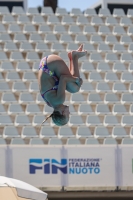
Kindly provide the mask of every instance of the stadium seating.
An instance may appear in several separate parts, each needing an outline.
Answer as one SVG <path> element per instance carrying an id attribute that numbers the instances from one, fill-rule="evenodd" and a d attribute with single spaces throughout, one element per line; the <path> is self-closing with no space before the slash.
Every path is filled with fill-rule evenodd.
<path id="1" fill-rule="evenodd" d="M 133 25 L 132 27 L 133 12 L 130 8 L 126 16 L 122 9 L 114 9 L 113 14 L 107 9 L 100 8 L 98 15 L 94 9 L 87 8 L 83 14 L 80 9 L 74 8 L 68 13 L 65 8 L 57 8 L 55 14 L 50 7 L 43 7 L 40 14 L 37 8 L 28 8 L 26 12 L 20 7 L 13 7 L 11 14 L 7 7 L 0 7 L 0 92 L 1 96 L 0 103 L 0 126 L 3 131 L 0 140 L 0 145 L 9 143 L 6 141 L 10 138 L 10 145 L 18 144 L 41 145 L 49 144 L 47 145 L 56 145 L 69 144 L 75 145 L 82 144 L 90 145 L 95 144 L 99 144 L 99 139 L 102 139 L 102 144 L 117 144 L 117 138 L 123 144 L 132 144 L 133 132 L 132 134 L 133 98 L 133 42 L 132 38 L 133 34 Z M 41 97 L 37 80 L 39 62 L 42 57 L 53 53 L 58 55 L 68 64 L 69 59 L 66 52 L 78 48 L 80 43 L 84 43 L 84 48 L 88 51 L 87 56 L 79 59 L 79 69 L 83 83 L 78 93 L 74 94 L 66 93 L 66 98 L 65 103 L 69 104 L 69 109 L 71 114 L 67 126 L 58 128 L 48 119 L 43 126 L 39 129 L 42 122 L 45 118 L 53 112 L 52 108 L 48 107 Z M 17 128 L 21 129 L 20 133 Z"/>

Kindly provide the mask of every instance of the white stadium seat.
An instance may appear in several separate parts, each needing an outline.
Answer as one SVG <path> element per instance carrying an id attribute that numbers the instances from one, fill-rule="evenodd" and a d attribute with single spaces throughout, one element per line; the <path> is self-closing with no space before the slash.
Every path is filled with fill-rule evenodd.
<path id="1" fill-rule="evenodd" d="M 113 86 L 112 91 L 115 93 L 119 93 L 128 92 L 127 88 L 126 87 L 123 83 L 117 82 L 119 83 L 114 83 Z"/>
<path id="2" fill-rule="evenodd" d="M 26 36 L 22 33 L 15 33 L 14 38 L 14 40 L 12 40 L 16 43 L 25 42 L 27 42 Z"/>
<path id="3" fill-rule="evenodd" d="M 66 138 L 65 139 L 69 138 L 74 137 L 74 135 L 71 128 L 66 126 L 67 127 L 63 126 L 65 127 L 60 127 L 58 133 L 58 138 L 62 139 Z"/>
<path id="4" fill-rule="evenodd" d="M 36 127 L 39 126 L 40 128 L 42 121 L 43 123 L 44 117 L 45 119 L 44 115 L 40 114 L 42 115 L 34 115 L 32 122 L 32 126 Z M 48 119 L 46 123 L 45 121 L 45 125 L 50 125 Z"/>
<path id="5" fill-rule="evenodd" d="M 97 15 L 95 9 L 89 8 L 85 10 L 84 15 L 84 16 L 89 17 L 96 16 Z"/>
<path id="6" fill-rule="evenodd" d="M 63 16 L 61 22 L 62 25 L 72 25 L 73 24 L 74 26 L 75 23 L 72 17 L 68 15 L 67 16 Z"/>
<path id="7" fill-rule="evenodd" d="M 79 27 L 80 26 L 75 25 L 71 25 L 68 30 L 68 33 L 71 35 L 73 35 L 81 33 L 81 31 Z"/>
<path id="8" fill-rule="evenodd" d="M 133 145 L 133 139 L 129 138 L 123 138 L 121 144 L 122 145 Z"/>
<path id="9" fill-rule="evenodd" d="M 110 82 L 119 81 L 117 74 L 112 72 L 107 72 L 105 76 L 105 82 Z M 115 55 L 115 54 L 114 53 L 114 55 Z"/>
<path id="10" fill-rule="evenodd" d="M 68 15 L 66 8 L 61 8 L 57 7 L 56 10 L 55 15 L 58 16 L 62 17 L 63 16 Z"/>
<path id="11" fill-rule="evenodd" d="M 31 125 L 31 123 L 27 115 L 22 114 L 20 115 L 16 115 L 14 124 L 16 127 L 19 126 L 24 127 L 22 126 L 27 126 Z"/>
<path id="12" fill-rule="evenodd" d="M 33 62 L 41 60 L 40 59 L 37 53 L 33 51 L 34 52 L 28 52 L 27 54 L 26 61 L 29 62 Z"/>
<path id="13" fill-rule="evenodd" d="M 118 53 L 123 53 L 127 52 L 126 47 L 125 49 L 124 45 L 120 44 L 114 44 L 113 49 L 113 53 L 120 54 Z"/>
<path id="14" fill-rule="evenodd" d="M 114 45 L 115 43 L 119 43 L 118 42 L 117 38 L 113 35 L 107 35 L 105 39 L 105 43 L 107 44 Z"/>
<path id="15" fill-rule="evenodd" d="M 121 61 L 123 63 L 128 63 L 132 62 L 133 58 L 132 54 L 128 53 L 125 53 L 121 54 L 120 62 Z"/>
<path id="16" fill-rule="evenodd" d="M 60 22 L 57 16 L 53 15 L 49 16 L 48 15 L 47 24 L 50 25 L 60 24 Z"/>
<path id="17" fill-rule="evenodd" d="M 111 113 L 108 106 L 104 104 L 97 104 L 96 107 L 96 112 L 95 110 L 96 115 L 107 115 L 111 114 Z"/>
<path id="18" fill-rule="evenodd" d="M 39 12 L 37 8 L 33 7 L 29 7 L 27 10 L 26 14 L 28 15 L 26 16 L 30 16 L 39 15 Z"/>
<path id="19" fill-rule="evenodd" d="M 38 136 L 36 131 L 34 127 L 30 126 L 26 126 L 28 127 L 23 127 L 22 129 L 21 136 L 23 139 L 28 138 L 37 138 Z"/>
<path id="20" fill-rule="evenodd" d="M 114 26 L 118 24 L 117 20 L 112 16 L 110 16 L 106 18 L 105 25 L 108 26 Z"/>
<path id="21" fill-rule="evenodd" d="M 13 16 L 24 15 L 26 14 L 24 10 L 21 6 L 13 6 L 12 10 L 12 14 Z"/>
<path id="22" fill-rule="evenodd" d="M 58 138 L 50 138 L 48 142 L 48 145 L 62 145 L 62 141 Z"/>
<path id="23" fill-rule="evenodd" d="M 97 83 L 96 88 L 96 92 L 100 93 L 111 92 L 111 90 L 108 84 L 104 82 L 99 82 L 101 83 Z"/>
<path id="24" fill-rule="evenodd" d="M 25 145 L 25 143 L 23 139 L 21 138 L 12 138 L 11 141 L 11 143 L 9 144 L 14 145 Z"/>
<path id="25" fill-rule="evenodd" d="M 51 7 L 42 7 L 41 14 L 43 16 L 53 15 L 53 11 Z"/>
<path id="26" fill-rule="evenodd" d="M 55 133 L 54 129 L 52 127 L 46 126 L 45 127 L 41 127 L 40 134 L 41 135 L 39 135 L 41 139 L 54 138 L 58 137 L 57 136 Z"/>
<path id="27" fill-rule="evenodd" d="M 127 71 L 127 70 L 124 64 L 120 62 L 117 62 L 113 64 L 113 68 L 112 71 L 116 73 L 117 72 L 122 72 Z"/>
<path id="28" fill-rule="evenodd" d="M 106 63 L 103 61 L 102 61 L 98 63 L 97 67 L 97 71 L 100 72 L 107 72 L 111 71 L 111 69 L 108 63 Z"/>
<path id="29" fill-rule="evenodd" d="M 8 111 L 9 116 L 10 115 L 23 114 L 24 114 L 24 112 L 20 104 L 16 103 L 12 103 L 14 104 L 9 104 Z"/>
<path id="30" fill-rule="evenodd" d="M 10 14 L 6 15 L 3 15 L 2 19 L 2 23 L 6 25 L 13 24 L 15 23 L 15 21 L 14 17 Z"/>
<path id="31" fill-rule="evenodd" d="M 1 115 L 0 116 L 0 126 L 4 126 L 5 127 L 6 126 L 13 125 L 13 123 L 9 115 L 5 114 Z"/>
<path id="32" fill-rule="evenodd" d="M 94 135 L 95 139 L 96 138 L 102 139 L 107 138 L 112 136 L 110 135 L 107 128 L 102 126 L 99 126 L 95 128 Z"/>
<path id="33" fill-rule="evenodd" d="M 103 101 L 100 96 L 99 94 L 95 93 L 91 93 L 88 95 L 87 102 L 89 104 L 93 104 L 102 103 Z"/>
<path id="34" fill-rule="evenodd" d="M 6 6 L 0 6 L 0 16 L 6 15 L 10 14 L 9 11 L 8 7 Z"/>
<path id="35" fill-rule="evenodd" d="M 65 144 L 70 145 L 81 145 L 80 140 L 79 140 L 76 138 L 68 138 L 67 141 L 67 143 Z"/>
<path id="36" fill-rule="evenodd" d="M 5 33 L 0 33 L 0 43 L 10 42 L 11 40 L 11 38 L 9 34 Z"/>
<path id="37" fill-rule="evenodd" d="M 34 93 L 40 92 L 39 91 L 39 86 L 37 81 L 33 81 L 35 82 L 31 82 L 29 86 L 29 92 Z"/>
<path id="38" fill-rule="evenodd" d="M 27 89 L 25 84 L 22 82 L 13 82 L 12 88 L 12 92 L 16 92 L 15 93 L 19 92 L 20 93 L 21 92 L 25 92 L 29 90 Z"/>
<path id="39" fill-rule="evenodd" d="M 22 80 L 23 82 L 27 82 L 36 81 L 37 79 L 34 73 L 35 72 L 24 72 L 23 75 Z"/>
<path id="40" fill-rule="evenodd" d="M 42 140 L 39 138 L 31 138 L 29 142 L 29 145 L 44 145 L 43 140 Z"/>
<path id="41" fill-rule="evenodd" d="M 102 77 L 101 77 L 100 73 L 96 72 L 90 72 L 88 81 L 91 82 L 98 82 L 103 81 Z"/>
<path id="42" fill-rule="evenodd" d="M 110 104 L 119 103 L 119 99 L 118 99 L 117 95 L 116 95 L 112 93 L 107 93 L 106 95 L 105 93 L 104 103 L 106 104 Z"/>
<path id="43" fill-rule="evenodd" d="M 122 37 L 121 35 L 120 42 L 121 44 L 128 45 L 133 42 L 132 38 L 131 37 L 127 35 L 123 35 Z"/>
<path id="44" fill-rule="evenodd" d="M 17 23 L 22 25 L 29 24 L 30 24 L 30 20 L 29 20 L 28 16 L 24 15 L 19 15 L 17 19 Z"/>
<path id="45" fill-rule="evenodd" d="M 5 82 L 5 80 L 1 81 L 0 82 L 0 91 L 2 92 L 6 92 L 10 91 L 10 89 L 8 83 Z"/>
<path id="46" fill-rule="evenodd" d="M 91 21 L 91 25 L 96 26 L 104 25 L 103 24 L 103 23 L 102 19 L 98 16 L 93 16 L 95 17 L 92 17 Z"/>
<path id="47" fill-rule="evenodd" d="M 120 25 L 124 27 L 127 27 L 132 25 L 132 22 L 130 18 L 126 17 L 122 17 L 120 20 Z"/>
<path id="48" fill-rule="evenodd" d="M 120 125 L 120 124 L 116 116 L 110 115 L 106 115 L 104 118 L 104 122 L 103 123 L 105 127 L 109 127 L 116 126 Z"/>
<path id="49" fill-rule="evenodd" d="M 70 12 L 70 16 L 75 17 L 82 15 L 82 13 L 80 9 L 78 8 L 72 8 Z"/>
<path id="50" fill-rule="evenodd" d="M 76 138 L 79 138 L 77 139 L 82 138 L 92 138 L 93 136 L 91 133 L 90 129 L 88 127 L 84 126 L 82 127 L 78 127 L 76 133 Z"/>
<path id="51" fill-rule="evenodd" d="M 62 34 L 66 33 L 66 31 L 65 26 L 61 25 L 54 25 L 53 32 L 55 34 Z"/>
<path id="52" fill-rule="evenodd" d="M 102 17 L 107 17 L 111 15 L 110 10 L 105 8 L 100 8 L 99 11 L 99 16 Z"/>
<path id="53" fill-rule="evenodd" d="M 102 58 L 100 53 L 91 53 L 90 56 L 89 61 L 92 63 L 96 63 L 100 61 L 103 61 L 103 58 Z"/>
<path id="54" fill-rule="evenodd" d="M 22 92 L 24 93 L 20 93 L 19 99 L 19 103 L 22 104 L 34 103 L 34 100 L 32 95 L 28 92 Z"/>
<path id="55" fill-rule="evenodd" d="M 76 126 L 77 128 L 77 124 L 79 126 L 84 125 L 85 125 L 85 124 L 81 116 L 73 116 L 75 115 L 71 116 L 70 117 L 68 124 L 71 128 L 71 126 Z"/>
<path id="56" fill-rule="evenodd" d="M 8 139 L 16 138 L 20 138 L 20 136 L 17 129 L 15 128 L 17 127 L 11 126 L 6 126 L 5 128 L 4 126 L 3 134 L 3 138 Z"/>
<path id="57" fill-rule="evenodd" d="M 33 51 L 33 48 L 31 44 L 27 42 L 21 42 L 20 45 L 19 51 L 21 52 L 25 52 L 26 53 L 30 51 Z"/>
<path id="58" fill-rule="evenodd" d="M 42 24 L 43 25 L 45 23 L 44 18 L 40 15 L 35 15 L 34 17 L 33 15 L 32 22 L 33 25 L 38 25 Z"/>
<path id="59" fill-rule="evenodd" d="M 100 35 L 107 36 L 105 35 L 111 34 L 111 32 L 108 26 L 102 25 L 103 26 L 99 26 L 98 33 Z"/>
<path id="60" fill-rule="evenodd" d="M 113 32 L 112 30 L 113 35 L 118 36 L 125 35 L 126 33 L 124 29 L 124 28 L 119 25 L 115 26 L 114 25 Z"/>
<path id="61" fill-rule="evenodd" d="M 33 43 L 39 42 L 43 42 L 42 37 L 37 33 L 31 33 L 29 38 L 29 42 L 35 44 Z"/>
<path id="62" fill-rule="evenodd" d="M 100 53 L 103 53 L 112 52 L 112 51 L 108 45 L 104 43 L 103 44 L 99 44 L 98 47 L 97 51 Z"/>
<path id="63" fill-rule="evenodd" d="M 102 125 L 102 123 L 99 117 L 95 115 L 89 115 L 88 117 L 87 115 L 86 122 L 86 126 L 93 126 L 93 127 Z"/>
<path id="64" fill-rule="evenodd" d="M 42 112 L 37 104 L 33 103 L 34 104 L 27 104 L 25 112 L 26 115 L 32 115 L 41 114 Z"/>
<path id="65" fill-rule="evenodd" d="M 95 138 L 88 138 L 87 140 L 86 138 L 85 145 L 98 145 L 99 143 L 99 141 Z"/>
<path id="66" fill-rule="evenodd" d="M 8 42 L 6 43 L 5 43 L 4 47 L 4 51 L 7 52 L 18 51 L 18 49 L 15 43 L 13 42 Z"/>
<path id="67" fill-rule="evenodd" d="M 85 61 L 85 62 L 81 64 L 81 72 L 87 73 L 91 71 L 95 71 L 95 69 L 92 63 L 88 63 L 88 61 Z"/>
<path id="68" fill-rule="evenodd" d="M 113 138 L 105 138 L 103 142 L 104 145 L 117 145 L 117 143 L 115 139 Z"/>
<path id="69" fill-rule="evenodd" d="M 82 93 L 86 93 L 94 91 L 94 88 L 91 83 L 87 82 L 83 82 L 83 83 L 79 91 Z"/>
<path id="70" fill-rule="evenodd" d="M 125 106 L 121 104 L 114 104 L 113 107 L 112 111 L 113 115 L 123 115 L 128 114 L 128 112 Z"/>
<path id="71" fill-rule="evenodd" d="M 125 16 L 124 10 L 120 8 L 114 8 L 113 12 L 113 16 L 116 17 L 121 17 Z"/>
<path id="72" fill-rule="evenodd" d="M 133 117 L 129 115 L 125 115 L 123 116 L 122 117 L 121 122 L 121 126 L 126 127 L 131 127 L 133 123 Z"/>
<path id="73" fill-rule="evenodd" d="M 41 25 L 39 25 L 38 32 L 40 34 L 44 34 L 51 33 L 51 29 L 49 25 L 45 24 Z"/>
<path id="74" fill-rule="evenodd" d="M 27 71 L 25 72 L 31 71 L 29 64 L 25 61 L 20 61 L 22 62 L 18 62 L 16 66 L 16 71 L 19 72 L 24 72 Z"/>
<path id="75" fill-rule="evenodd" d="M 123 93 L 121 97 L 121 103 L 124 104 L 130 105 L 133 101 L 133 94 L 127 93 Z"/>
<path id="76" fill-rule="evenodd" d="M 81 104 L 79 105 L 78 114 L 81 115 L 94 114 L 94 112 L 91 107 L 90 105 L 86 104 Z"/>
<path id="77" fill-rule="evenodd" d="M 36 33 L 36 31 L 35 27 L 31 24 L 27 24 L 25 25 L 24 25 L 23 29 L 23 33 L 26 34 Z"/>
<path id="78" fill-rule="evenodd" d="M 24 60 L 23 56 L 19 51 L 17 52 L 11 52 L 10 59 L 11 62 L 15 62 L 22 61 Z"/>
<path id="79" fill-rule="evenodd" d="M 85 103 L 86 102 L 84 96 L 82 94 L 78 93 L 76 94 L 71 94 L 70 103 L 74 104 L 78 103 L 77 104 L 81 103 Z"/>
<path id="80" fill-rule="evenodd" d="M 10 24 L 8 28 L 8 33 L 10 34 L 21 33 L 22 31 L 19 26 L 18 24 Z M 0 32 L 2 32 L 1 30 Z"/>
<path id="81" fill-rule="evenodd" d="M 84 16 L 78 16 L 76 22 L 77 25 L 87 25 L 88 23 L 88 19 Z"/>
<path id="82" fill-rule="evenodd" d="M 86 35 L 96 34 L 96 32 L 95 27 L 94 27 L 91 25 L 85 25 L 83 29 L 83 34 Z"/>

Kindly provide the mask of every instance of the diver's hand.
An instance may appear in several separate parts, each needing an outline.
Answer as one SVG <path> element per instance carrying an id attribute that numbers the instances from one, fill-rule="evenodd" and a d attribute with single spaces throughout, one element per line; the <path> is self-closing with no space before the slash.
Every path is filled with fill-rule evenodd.
<path id="1" fill-rule="evenodd" d="M 83 83 L 83 82 L 82 78 L 77 78 L 77 80 L 75 81 L 78 86 L 81 87 L 81 86 Z"/>

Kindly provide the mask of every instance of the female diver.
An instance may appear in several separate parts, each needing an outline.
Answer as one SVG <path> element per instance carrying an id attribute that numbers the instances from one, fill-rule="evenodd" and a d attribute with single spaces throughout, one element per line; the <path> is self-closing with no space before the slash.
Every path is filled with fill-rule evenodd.
<path id="1" fill-rule="evenodd" d="M 70 62 L 70 68 L 68 68 L 64 61 L 58 56 L 56 55 L 50 55 L 43 58 L 40 63 L 39 67 L 38 80 L 40 92 L 42 97 L 47 104 L 48 106 L 53 107 L 54 110 L 52 114 L 43 121 L 42 124 L 50 117 L 52 117 L 53 122 L 58 126 L 62 126 L 68 123 L 70 111 L 69 113 L 69 106 L 63 105 L 63 104 L 65 100 L 65 90 L 66 90 L 71 93 L 75 93 L 78 92 L 83 82 L 81 78 L 80 77 L 78 66 L 78 59 L 81 57 L 86 55 L 87 51 L 83 50 L 83 45 L 79 45 L 81 46 L 77 50 L 69 52 L 68 55 Z"/>

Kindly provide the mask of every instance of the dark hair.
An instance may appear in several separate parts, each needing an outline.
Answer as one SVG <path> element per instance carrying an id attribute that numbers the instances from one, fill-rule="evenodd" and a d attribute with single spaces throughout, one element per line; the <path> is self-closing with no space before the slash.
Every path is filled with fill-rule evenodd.
<path id="1" fill-rule="evenodd" d="M 52 117 L 53 122 L 57 125 L 59 126 L 63 126 L 63 125 L 67 124 L 66 119 L 67 118 L 63 115 L 59 113 L 61 112 L 57 111 L 55 111 L 45 119 L 42 123 L 43 124 L 48 118 Z"/>

